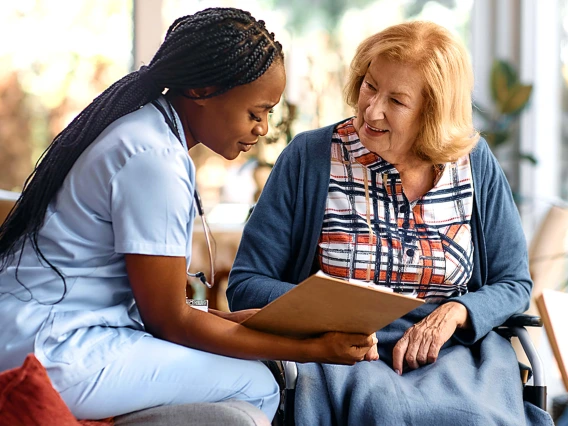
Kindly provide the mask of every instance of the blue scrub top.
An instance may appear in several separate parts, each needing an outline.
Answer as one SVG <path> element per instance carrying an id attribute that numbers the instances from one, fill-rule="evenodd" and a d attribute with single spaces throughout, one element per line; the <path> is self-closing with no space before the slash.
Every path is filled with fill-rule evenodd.
<path id="1" fill-rule="evenodd" d="M 195 168 L 188 154 L 187 144 L 182 132 L 182 144 L 171 131 L 160 112 L 152 105 L 148 105 L 117 120 L 107 127 L 77 160 L 56 197 L 49 206 L 37 241 L 43 254 L 66 278 L 67 291 L 62 301 L 56 303 L 64 293 L 64 282 L 33 250 L 29 241 L 8 268 L 0 274 L 0 371 L 21 365 L 26 355 L 32 351 L 46 368 L 55 388 L 62 391 L 92 375 L 131 349 L 133 344 L 146 334 L 127 277 L 124 253 L 171 256 L 185 256 L 189 265 L 193 220 L 195 216 L 194 195 Z M 175 119 L 180 130 L 183 126 L 176 114 Z M 17 271 L 15 266 L 19 257 L 21 262 Z M 168 112 L 164 98 L 161 102 Z"/>

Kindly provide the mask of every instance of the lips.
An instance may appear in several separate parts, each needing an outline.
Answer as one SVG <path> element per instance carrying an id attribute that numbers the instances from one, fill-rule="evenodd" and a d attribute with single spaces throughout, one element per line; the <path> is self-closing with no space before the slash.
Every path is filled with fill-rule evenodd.
<path id="1" fill-rule="evenodd" d="M 379 133 L 379 134 L 388 132 L 389 131 L 385 129 L 381 129 L 370 126 L 368 123 L 365 123 L 365 125 L 366 129 L 370 131 L 375 133 Z"/>
<path id="2" fill-rule="evenodd" d="M 246 152 L 248 152 L 255 144 L 256 146 L 256 142 L 252 143 L 250 143 L 238 142 L 238 143 L 240 147 L 241 151 Z"/>

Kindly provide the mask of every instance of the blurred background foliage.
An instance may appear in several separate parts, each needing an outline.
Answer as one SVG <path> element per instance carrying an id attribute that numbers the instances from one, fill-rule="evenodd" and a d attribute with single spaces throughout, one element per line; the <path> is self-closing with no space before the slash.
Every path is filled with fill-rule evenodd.
<path id="1" fill-rule="evenodd" d="M 281 101 L 270 118 L 272 124 L 268 135 L 250 152 L 230 162 L 213 155 L 204 147 L 198 146 L 192 150 L 192 158 L 196 164 L 198 185 L 206 206 L 212 206 L 219 202 L 241 202 L 252 203 L 261 191 L 271 167 L 282 150 L 295 134 L 300 132 L 330 124 L 351 116 L 355 113 L 343 101 L 343 87 L 352 57 L 358 44 L 366 37 L 394 24 L 410 19 L 421 19 L 434 21 L 454 32 L 468 44 L 472 0 L 439 0 L 353 0 L 349 1 L 331 0 L 260 0 L 254 1 L 164 0 L 164 26 L 181 14 L 191 13 L 209 6 L 233 6 L 247 9 L 256 17 L 263 20 L 283 46 L 287 73 L 287 86 Z"/>
<path id="2" fill-rule="evenodd" d="M 366 37 L 390 25 L 409 19 L 432 20 L 448 28 L 469 44 L 469 23 L 473 0 L 354 0 L 348 1 L 330 0 L 162 0 L 162 27 L 164 31 L 175 18 L 212 6 L 231 6 L 249 10 L 254 16 L 266 21 L 267 26 L 284 46 L 288 79 L 287 87 L 282 100 L 271 117 L 272 126 L 269 135 L 254 150 L 233 162 L 226 161 L 202 146 L 191 151 L 196 164 L 198 183 L 206 208 L 221 202 L 252 203 L 258 195 L 270 167 L 291 138 L 299 132 L 329 124 L 353 115 L 353 111 L 343 102 L 343 88 L 350 61 L 357 45 Z M 133 64 L 133 0 L 20 0 L 0 3 L 0 37 L 10 42 L 0 43 L 0 189 L 20 190 L 33 165 L 50 142 L 92 99 L 113 82 L 141 64 Z"/>
<path id="3" fill-rule="evenodd" d="M 82 109 L 105 88 L 130 70 L 132 58 L 132 2 L 121 0 L 76 1 L 62 0 L 20 0 L 16 2 L 0 2 L 0 37 L 3 41 L 0 45 L 0 189 L 20 190 L 33 165 L 50 142 L 71 120 Z"/>

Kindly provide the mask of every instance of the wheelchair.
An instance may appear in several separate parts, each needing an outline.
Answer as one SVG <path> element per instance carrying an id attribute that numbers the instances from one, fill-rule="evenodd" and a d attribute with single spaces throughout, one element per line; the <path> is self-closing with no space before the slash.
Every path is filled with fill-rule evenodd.
<path id="1" fill-rule="evenodd" d="M 521 379 L 523 386 L 523 399 L 546 411 L 547 394 L 543 362 L 530 338 L 526 327 L 542 327 L 541 317 L 523 314 L 514 314 L 503 324 L 493 330 L 509 340 L 514 337 L 518 338 L 529 362 L 530 366 L 526 366 L 520 363 Z M 280 387 L 281 398 L 279 407 L 271 426 L 295 426 L 294 411 L 295 392 L 298 374 L 296 363 L 291 361 L 266 361 L 265 363 L 274 375 Z M 528 384 L 532 377 L 532 383 Z"/>

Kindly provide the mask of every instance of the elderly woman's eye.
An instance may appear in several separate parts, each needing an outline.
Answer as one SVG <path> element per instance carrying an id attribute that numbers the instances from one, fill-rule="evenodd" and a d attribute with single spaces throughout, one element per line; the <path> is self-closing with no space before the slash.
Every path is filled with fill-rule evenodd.
<path id="1" fill-rule="evenodd" d="M 375 88 L 370 82 L 366 81 L 365 82 L 366 87 L 372 90 L 375 90 Z"/>

